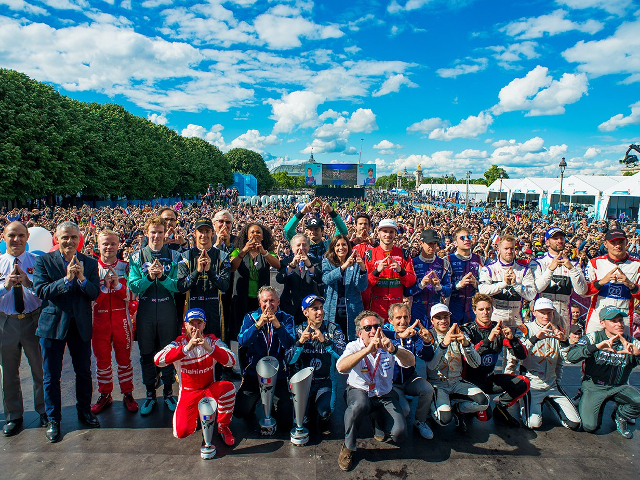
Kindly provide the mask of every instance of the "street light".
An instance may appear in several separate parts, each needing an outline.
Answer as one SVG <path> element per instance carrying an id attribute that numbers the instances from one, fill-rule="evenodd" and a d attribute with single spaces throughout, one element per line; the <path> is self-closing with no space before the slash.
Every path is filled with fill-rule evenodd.
<path id="1" fill-rule="evenodd" d="M 562 157 L 560 162 L 558 166 L 559 166 L 561 174 L 560 179 L 560 189 L 559 210 L 561 214 L 562 212 L 562 204 L 563 182 L 563 178 L 564 172 L 567 166 L 567 164 L 565 160 L 565 157 Z"/>
<path id="2" fill-rule="evenodd" d="M 465 206 L 467 210 L 470 210 L 469 201 L 469 179 L 470 175 L 472 172 L 471 171 L 467 171 L 466 174 L 466 193 Z"/>
<path id="3" fill-rule="evenodd" d="M 499 176 L 500 181 L 499 198 L 500 202 L 500 206 L 502 206 L 501 198 L 502 190 L 502 183 L 504 176 L 502 171 L 500 171 Z"/>

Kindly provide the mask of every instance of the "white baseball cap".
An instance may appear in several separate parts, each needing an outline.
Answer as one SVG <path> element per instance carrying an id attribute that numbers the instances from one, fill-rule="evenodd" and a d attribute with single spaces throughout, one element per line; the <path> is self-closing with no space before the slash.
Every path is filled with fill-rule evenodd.
<path id="1" fill-rule="evenodd" d="M 381 220 L 378 226 L 379 229 L 384 228 L 386 227 L 395 229 L 397 231 L 398 229 L 396 221 L 393 219 L 384 219 L 382 220 Z"/>
<path id="2" fill-rule="evenodd" d="M 546 309 L 551 309 L 555 310 L 555 307 L 550 299 L 541 297 L 536 300 L 534 306 L 533 310 L 536 311 Z"/>
<path id="3" fill-rule="evenodd" d="M 442 303 L 437 303 L 431 307 L 430 313 L 430 317 L 433 317 L 438 314 L 443 312 L 450 313 L 451 313 L 447 305 L 446 305 Z"/>

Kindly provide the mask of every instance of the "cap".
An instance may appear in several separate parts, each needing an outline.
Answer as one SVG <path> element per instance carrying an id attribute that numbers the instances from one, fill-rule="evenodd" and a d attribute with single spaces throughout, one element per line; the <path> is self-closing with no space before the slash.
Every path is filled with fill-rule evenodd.
<path id="1" fill-rule="evenodd" d="M 550 227 L 545 233 L 544 237 L 545 241 L 551 238 L 555 235 L 559 233 L 560 233 L 565 236 L 565 232 L 560 228 L 556 227 Z"/>
<path id="2" fill-rule="evenodd" d="M 392 228 L 396 230 L 397 232 L 398 228 L 396 221 L 393 219 L 382 219 L 378 225 L 378 229 L 385 228 Z"/>
<path id="3" fill-rule="evenodd" d="M 315 227 L 324 228 L 324 224 L 323 220 L 316 217 L 314 217 L 307 220 L 305 226 L 306 228 L 310 228 Z"/>
<path id="4" fill-rule="evenodd" d="M 550 299 L 541 297 L 536 300 L 534 306 L 533 310 L 535 311 L 547 309 L 551 309 L 555 310 L 555 307 Z"/>
<path id="5" fill-rule="evenodd" d="M 184 319 L 185 323 L 188 323 L 193 320 L 201 320 L 206 323 L 206 316 L 204 310 L 199 308 L 195 308 L 188 310 L 186 314 Z"/>
<path id="6" fill-rule="evenodd" d="M 324 304 L 325 300 L 324 298 L 317 295 L 312 294 L 307 296 L 302 300 L 302 310 L 304 310 L 313 304 L 313 302 L 317 300 Z"/>
<path id="7" fill-rule="evenodd" d="M 533 253 L 534 252 L 530 249 L 527 249 L 523 252 L 526 254 L 532 255 Z"/>
<path id="8" fill-rule="evenodd" d="M 430 317 L 433 317 L 438 314 L 443 312 L 450 313 L 451 313 L 447 305 L 446 305 L 442 303 L 437 303 L 431 307 L 430 313 Z"/>
<path id="9" fill-rule="evenodd" d="M 420 241 L 425 243 L 440 242 L 440 239 L 437 232 L 435 230 L 431 229 L 427 229 L 422 232 L 422 233 L 420 237 Z"/>
<path id="10" fill-rule="evenodd" d="M 201 217 L 196 221 L 195 226 L 195 230 L 196 230 L 201 227 L 205 226 L 211 229 L 213 229 L 213 225 L 212 220 L 206 217 Z"/>
<path id="11" fill-rule="evenodd" d="M 622 238 L 627 239 L 627 235 L 626 234 L 623 230 L 619 229 L 616 228 L 608 231 L 605 236 L 605 241 L 610 241 L 615 239 Z"/>
<path id="12" fill-rule="evenodd" d="M 620 314 L 623 318 L 629 316 L 626 312 L 616 307 L 612 306 L 607 306 L 600 310 L 599 315 L 599 320 L 610 320 L 614 318 Z"/>

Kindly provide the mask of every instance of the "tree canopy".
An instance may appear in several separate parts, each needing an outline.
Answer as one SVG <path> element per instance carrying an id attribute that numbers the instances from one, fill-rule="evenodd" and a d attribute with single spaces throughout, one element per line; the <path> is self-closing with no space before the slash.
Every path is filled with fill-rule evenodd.
<path id="1" fill-rule="evenodd" d="M 129 198 L 151 198 L 155 196 L 192 195 L 204 192 L 210 183 L 229 185 L 233 182 L 232 169 L 257 176 L 259 191 L 267 191 L 272 187 L 273 181 L 261 156 L 249 150 L 235 149 L 224 155 L 218 148 L 199 138 L 184 138 L 171 129 L 134 115 L 117 105 L 80 102 L 61 95 L 50 86 L 33 80 L 21 73 L 7 69 L 0 69 L 0 157 L 2 161 L 2 174 L 0 178 L 0 199 L 22 199 L 53 195 L 74 195 L 79 192 L 87 196 L 106 197 L 110 195 L 125 195 Z"/>
<path id="2" fill-rule="evenodd" d="M 501 168 L 494 164 L 484 173 L 484 178 L 485 176 L 487 186 L 489 186 L 499 178 L 502 173 L 502 179 L 508 179 L 509 177 L 505 170 Z"/>

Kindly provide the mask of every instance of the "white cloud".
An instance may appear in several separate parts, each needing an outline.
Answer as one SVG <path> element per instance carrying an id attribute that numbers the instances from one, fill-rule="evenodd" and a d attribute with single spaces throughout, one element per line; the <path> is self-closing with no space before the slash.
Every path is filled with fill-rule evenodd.
<path id="1" fill-rule="evenodd" d="M 74 10 L 79 11 L 84 9 L 88 7 L 88 2 L 81 0 L 40 0 L 40 2 L 54 9 L 59 10 Z"/>
<path id="2" fill-rule="evenodd" d="M 628 7 L 632 4 L 633 0 L 556 0 L 556 3 L 575 9 L 583 9 L 592 8 L 601 9 L 610 13 L 619 15 L 623 14 Z"/>
<path id="3" fill-rule="evenodd" d="M 516 43 L 506 46 L 492 46 L 488 48 L 496 53 L 493 58 L 497 60 L 499 66 L 506 69 L 510 69 L 514 68 L 516 63 L 524 59 L 529 60 L 541 56 L 536 51 L 538 43 L 534 41 L 523 41 L 525 42 Z"/>
<path id="4" fill-rule="evenodd" d="M 593 77 L 610 74 L 626 74 L 631 75 L 622 83 L 631 83 L 640 81 L 640 17 L 634 21 L 622 23 L 610 37 L 601 40 L 585 42 L 580 41 L 562 53 L 563 57 L 568 61 L 580 64 L 577 68 Z"/>
<path id="5" fill-rule="evenodd" d="M 492 112 L 497 115 L 505 112 L 522 110 L 527 111 L 527 116 L 550 115 L 564 114 L 565 110 L 564 106 L 578 101 L 588 91 L 588 81 L 585 74 L 563 74 L 560 80 L 554 80 L 548 73 L 548 68 L 538 65 L 523 78 L 516 78 L 499 91 L 499 103 L 493 107 Z"/>
<path id="6" fill-rule="evenodd" d="M 323 26 L 312 22 L 300 16 L 298 10 L 283 5 L 279 5 L 269 10 L 267 13 L 259 15 L 254 22 L 254 26 L 260 40 L 266 43 L 269 48 L 278 49 L 288 49 L 302 46 L 301 37 L 314 40 L 333 38 L 339 38 L 345 34 L 338 27 L 333 25 Z"/>
<path id="7" fill-rule="evenodd" d="M 48 15 L 48 11 L 41 7 L 34 5 L 22 0 L 0 0 L 0 5 L 5 5 L 11 10 L 24 12 L 37 15 Z"/>
<path id="8" fill-rule="evenodd" d="M 435 71 L 440 77 L 447 78 L 456 78 L 457 76 L 472 73 L 476 73 L 480 71 L 485 70 L 488 64 L 488 60 L 485 58 L 467 58 L 465 63 L 461 62 L 452 68 L 442 68 Z"/>
<path id="9" fill-rule="evenodd" d="M 273 129 L 273 133 L 289 133 L 298 128 L 314 126 L 318 123 L 317 107 L 326 100 L 323 96 L 313 92 L 307 91 L 297 91 L 282 95 L 282 100 L 267 100 L 272 106 L 273 113 L 271 118 L 277 121 Z"/>
<path id="10" fill-rule="evenodd" d="M 148 120 L 155 124 L 160 125 L 166 125 L 168 121 L 168 120 L 164 113 L 160 114 L 152 113 L 154 114 L 148 114 L 147 119 L 148 117 Z"/>
<path id="11" fill-rule="evenodd" d="M 591 159 L 596 157 L 601 154 L 601 149 L 593 147 L 589 147 L 583 156 L 586 159 Z"/>
<path id="12" fill-rule="evenodd" d="M 497 142 L 493 145 L 500 145 L 492 153 L 490 157 L 490 162 L 503 166 L 508 166 L 526 168 L 536 168 L 552 174 L 557 168 L 557 162 L 567 151 L 567 145 L 554 145 L 548 148 L 544 146 L 544 140 L 540 137 L 534 137 L 520 144 L 514 140 Z"/>
<path id="13" fill-rule="evenodd" d="M 222 150 L 226 150 L 226 145 L 221 132 L 224 128 L 222 125 L 218 124 L 212 126 L 208 131 L 202 126 L 193 124 L 189 124 L 186 128 L 181 131 L 181 136 L 186 137 L 195 137 L 200 138 L 216 146 Z"/>
<path id="14" fill-rule="evenodd" d="M 482 112 L 477 116 L 472 115 L 467 118 L 462 120 L 458 125 L 442 128 L 435 128 L 429 135 L 429 139 L 449 141 L 456 138 L 474 138 L 481 134 L 485 133 L 493 122 L 493 117 L 487 112 Z"/>
<path id="15" fill-rule="evenodd" d="M 378 150 L 378 154 L 383 155 L 390 155 L 394 154 L 396 149 L 403 149 L 403 145 L 395 144 L 386 139 L 381 141 L 373 146 L 374 149 Z"/>
<path id="16" fill-rule="evenodd" d="M 398 92 L 403 85 L 413 88 L 417 87 L 418 85 L 414 83 L 408 78 L 402 74 L 398 74 L 392 76 L 385 80 L 380 89 L 372 94 L 372 96 L 377 97 L 392 93 Z"/>
<path id="17" fill-rule="evenodd" d="M 433 0 L 407 0 L 404 6 L 399 4 L 397 0 L 392 0 L 388 6 L 387 11 L 392 14 L 420 9 L 430 3 Z"/>
<path id="18" fill-rule="evenodd" d="M 230 150 L 234 148 L 243 148 L 251 150 L 261 154 L 265 153 L 265 146 L 280 143 L 275 135 L 261 136 L 259 130 L 251 129 L 233 140 L 226 146 L 226 150 Z"/>
<path id="19" fill-rule="evenodd" d="M 467 149 L 455 155 L 455 159 L 482 159 L 488 157 L 487 151 L 482 151 L 475 149 Z"/>
<path id="20" fill-rule="evenodd" d="M 544 37 L 546 35 L 553 36 L 570 31 L 578 31 L 591 34 L 597 33 L 604 27 L 603 23 L 590 19 L 583 23 L 574 22 L 566 18 L 568 12 L 562 9 L 558 9 L 550 14 L 534 17 L 519 20 L 508 24 L 502 29 L 507 35 L 521 39 L 531 39 Z"/>
<path id="21" fill-rule="evenodd" d="M 631 114 L 625 117 L 623 114 L 618 114 L 612 117 L 598 126 L 598 129 L 602 131 L 609 132 L 613 131 L 619 128 L 629 125 L 633 125 L 640 124 L 640 101 L 630 105 L 631 110 Z"/>
<path id="22" fill-rule="evenodd" d="M 173 0 L 146 0 L 141 3 L 141 7 L 148 8 L 155 8 L 159 6 L 171 5 L 173 2 Z"/>
<path id="23" fill-rule="evenodd" d="M 359 151 L 353 147 L 349 147 L 348 143 L 351 133 L 369 133 L 377 129 L 376 117 L 372 110 L 360 108 L 353 112 L 350 117 L 341 114 L 330 123 L 323 124 L 314 131 L 312 143 L 305 148 L 301 153 L 332 153 L 355 154 Z"/>
<path id="24" fill-rule="evenodd" d="M 448 125 L 449 124 L 438 117 L 433 118 L 424 119 L 411 125 L 406 129 L 408 133 L 420 133 L 425 134 L 430 133 L 437 128 L 440 128 Z"/>

